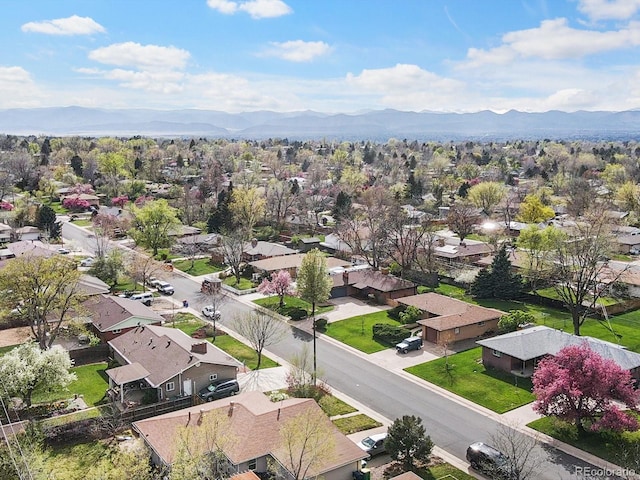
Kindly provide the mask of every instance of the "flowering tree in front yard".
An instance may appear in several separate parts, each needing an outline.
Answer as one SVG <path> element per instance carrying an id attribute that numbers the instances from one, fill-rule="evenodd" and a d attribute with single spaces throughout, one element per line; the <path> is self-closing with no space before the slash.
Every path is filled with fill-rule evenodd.
<path id="1" fill-rule="evenodd" d="M 67 209 L 74 211 L 82 211 L 86 210 L 90 207 L 90 203 L 86 200 L 75 197 L 67 197 L 62 201 L 62 206 Z"/>
<path id="2" fill-rule="evenodd" d="M 538 398 L 534 404 L 534 410 L 544 415 L 553 416 L 575 424 L 579 433 L 584 433 L 588 427 L 592 431 L 608 430 L 615 431 L 637 431 L 639 427 L 637 419 L 623 411 L 619 406 L 613 403 L 625 405 L 631 409 L 636 409 L 638 402 L 638 392 L 634 389 L 633 380 L 629 371 L 622 368 L 612 360 L 603 358 L 586 344 L 569 346 L 559 351 L 556 355 L 545 358 L 540 362 L 533 376 L 534 395 Z"/>
<path id="3" fill-rule="evenodd" d="M 284 307 L 284 299 L 285 295 L 293 294 L 292 280 L 290 274 L 287 270 L 279 270 L 271 275 L 271 279 L 265 278 L 258 287 L 259 292 L 267 295 L 274 294 L 278 295 L 279 299 L 279 308 Z"/>

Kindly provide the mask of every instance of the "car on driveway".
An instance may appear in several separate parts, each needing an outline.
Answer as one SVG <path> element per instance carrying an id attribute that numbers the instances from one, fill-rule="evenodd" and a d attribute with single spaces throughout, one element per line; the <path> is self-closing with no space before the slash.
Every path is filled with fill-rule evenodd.
<path id="1" fill-rule="evenodd" d="M 216 310 L 214 306 L 212 305 L 208 305 L 204 307 L 203 306 L 202 312 L 203 316 L 207 317 L 205 318 L 216 319 L 216 320 L 220 319 L 221 315 L 220 311 Z"/>
<path id="2" fill-rule="evenodd" d="M 199 391 L 198 396 L 205 401 L 211 401 L 222 398 L 225 398 L 229 396 L 234 395 L 239 392 L 240 388 L 236 379 L 228 379 L 226 380 L 222 380 L 216 381 L 205 387 Z"/>
<path id="3" fill-rule="evenodd" d="M 369 455 L 369 458 L 379 454 L 385 453 L 386 451 L 384 443 L 387 437 L 387 433 L 386 432 L 382 433 L 376 434 L 368 436 L 361 440 L 357 445 Z"/>
<path id="4" fill-rule="evenodd" d="M 90 267 L 94 265 L 95 259 L 92 257 L 87 257 L 80 262 L 80 266 L 83 267 Z"/>
<path id="5" fill-rule="evenodd" d="M 65 255 L 70 253 L 70 250 L 66 249 L 68 248 L 60 247 L 62 248 L 58 248 L 57 252 L 60 254 L 61 254 Z"/>
<path id="6" fill-rule="evenodd" d="M 399 353 L 403 353 L 405 354 L 413 350 L 418 350 L 422 348 L 423 344 L 422 338 L 417 336 L 416 336 L 406 338 L 401 342 L 396 345 L 396 349 Z"/>

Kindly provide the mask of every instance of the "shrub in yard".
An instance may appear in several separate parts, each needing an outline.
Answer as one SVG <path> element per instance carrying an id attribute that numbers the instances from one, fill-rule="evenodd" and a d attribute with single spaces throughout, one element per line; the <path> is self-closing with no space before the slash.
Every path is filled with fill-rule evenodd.
<path id="1" fill-rule="evenodd" d="M 372 326 L 373 332 L 373 338 L 387 344 L 394 345 L 398 343 L 402 340 L 407 337 L 407 330 L 400 326 L 384 324 L 376 324 Z"/>
<path id="2" fill-rule="evenodd" d="M 410 305 L 403 311 L 399 313 L 399 319 L 404 325 L 409 324 L 417 322 L 421 317 L 422 313 L 421 310 L 414 306 Z"/>
<path id="3" fill-rule="evenodd" d="M 308 316 L 307 311 L 301 308 L 294 308 L 296 309 L 292 309 L 289 313 L 290 318 L 295 321 L 300 320 Z"/>
<path id="4" fill-rule="evenodd" d="M 328 321 L 326 318 L 322 317 L 315 320 L 315 328 L 318 330 L 322 330 L 326 329 L 328 322 Z"/>
<path id="5" fill-rule="evenodd" d="M 498 323 L 498 331 L 502 334 L 516 331 L 520 325 L 522 325 L 530 323 L 534 323 L 535 317 L 530 313 L 519 310 L 512 310 L 506 315 L 501 318 Z"/>

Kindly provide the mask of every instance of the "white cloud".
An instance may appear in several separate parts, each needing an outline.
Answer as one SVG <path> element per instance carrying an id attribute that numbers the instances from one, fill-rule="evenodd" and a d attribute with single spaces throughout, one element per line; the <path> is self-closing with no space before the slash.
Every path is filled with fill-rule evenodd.
<path id="1" fill-rule="evenodd" d="M 22 25 L 21 30 L 24 32 L 40 33 L 54 35 L 88 35 L 96 33 L 105 33 L 106 31 L 104 27 L 96 22 L 91 17 L 82 17 L 75 15 L 71 17 L 51 20 L 47 20 L 39 22 L 29 22 Z"/>
<path id="2" fill-rule="evenodd" d="M 233 14 L 237 11 L 238 7 L 238 3 L 234 1 L 226 0 L 207 0 L 207 5 L 211 8 L 218 11 L 223 14 Z"/>
<path id="3" fill-rule="evenodd" d="M 441 77 L 431 72 L 425 70 L 415 65 L 405 64 L 398 64 L 393 67 L 381 69 L 365 69 L 358 75 L 354 75 L 350 73 L 347 76 L 347 82 L 372 91 L 382 92 L 386 92 L 398 90 L 406 92 L 413 92 L 431 89 L 437 89 L 441 91 L 448 91 L 455 90 L 461 87 L 463 83 L 456 80 Z"/>
<path id="4" fill-rule="evenodd" d="M 44 97 L 41 91 L 31 77 L 30 73 L 22 67 L 16 66 L 12 66 L 6 67 L 0 66 L 0 91 L 3 92 L 1 104 L 2 108 L 39 107 Z"/>
<path id="5" fill-rule="evenodd" d="M 592 20 L 596 21 L 601 20 L 625 20 L 630 18 L 640 10 L 640 0 L 579 0 L 578 10 L 586 15 Z"/>
<path id="6" fill-rule="evenodd" d="M 290 14 L 294 11 L 282 0 L 251 0 L 243 1 L 221 0 L 207 0 L 207 5 L 211 8 L 216 10 L 223 14 L 234 14 L 239 11 L 243 11 L 247 13 L 254 19 L 273 18 Z"/>
<path id="7" fill-rule="evenodd" d="M 270 42 L 272 47 L 265 52 L 264 55 L 276 57 L 286 60 L 296 62 L 308 62 L 319 56 L 327 54 L 330 50 L 330 46 L 322 41 L 312 42 L 307 42 L 300 40 L 294 41 L 280 42 Z"/>
<path id="8" fill-rule="evenodd" d="M 619 49 L 630 48 L 640 45 L 640 22 L 631 22 L 625 27 L 619 30 L 602 32 L 593 30 L 582 30 L 569 27 L 565 18 L 552 19 L 541 22 L 540 27 L 506 33 L 502 38 L 503 44 L 493 49 L 485 50 L 472 48 L 468 50 L 467 61 L 460 64 L 461 67 L 476 67 L 486 63 L 505 65 L 517 58 L 538 57 L 546 60 L 579 58 L 586 56 Z"/>
<path id="9" fill-rule="evenodd" d="M 183 69 L 190 56 L 188 51 L 171 46 L 167 47 L 154 45 L 143 45 L 133 42 L 125 42 L 95 49 L 89 53 L 89 58 L 98 62 L 109 65 L 134 67 L 140 70 L 166 70 Z"/>

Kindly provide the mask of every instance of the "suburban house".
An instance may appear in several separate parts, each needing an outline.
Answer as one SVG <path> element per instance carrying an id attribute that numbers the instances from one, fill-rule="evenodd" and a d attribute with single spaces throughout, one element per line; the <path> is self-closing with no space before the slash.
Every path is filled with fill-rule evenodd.
<path id="1" fill-rule="evenodd" d="M 97 195 L 86 193 L 70 193 L 72 194 L 65 195 L 61 197 L 61 203 L 68 199 L 73 200 L 82 201 L 86 201 L 90 206 L 99 207 L 100 205 L 100 199 Z"/>
<path id="2" fill-rule="evenodd" d="M 350 255 L 352 252 L 352 248 L 340 238 L 340 236 L 335 233 L 332 233 L 325 236 L 325 240 L 319 244 L 321 248 L 329 253 L 334 254 L 338 254 L 342 256 Z"/>
<path id="3" fill-rule="evenodd" d="M 4 223 L 0 223 L 0 243 L 6 243 L 11 241 L 11 234 L 13 230 L 12 227 Z"/>
<path id="4" fill-rule="evenodd" d="M 393 300 L 403 297 L 416 294 L 417 290 L 417 284 L 407 280 L 377 271 L 370 269 L 348 269 L 341 272 L 331 274 L 333 285 L 331 291 L 330 298 L 335 298 L 349 296 L 364 298 L 371 298 L 381 304 L 395 304 Z"/>
<path id="5" fill-rule="evenodd" d="M 609 260 L 603 267 L 598 274 L 598 281 L 600 285 L 609 287 L 613 284 L 617 284 L 626 288 L 624 295 L 625 298 L 640 299 L 640 268 L 637 264 L 613 260 Z"/>
<path id="6" fill-rule="evenodd" d="M 298 251 L 277 243 L 258 241 L 257 239 L 253 239 L 252 241 L 246 244 L 243 250 L 243 261 L 249 262 L 287 255 L 297 254 Z"/>
<path id="7" fill-rule="evenodd" d="M 82 274 L 80 278 L 78 284 L 78 290 L 88 297 L 103 294 L 108 294 L 110 291 L 110 286 L 98 278 L 94 276 L 87 274 Z"/>
<path id="8" fill-rule="evenodd" d="M 20 241 L 25 241 L 40 240 L 41 236 L 41 232 L 39 228 L 35 226 L 23 226 L 25 227 L 15 228 L 11 234 L 11 240 L 15 242 Z"/>
<path id="9" fill-rule="evenodd" d="M 483 257 L 490 255 L 493 251 L 492 246 L 485 242 L 474 240 L 466 239 L 462 241 L 457 237 L 440 237 L 433 249 L 433 254 L 436 258 L 449 263 L 472 263 L 477 261 Z"/>
<path id="10" fill-rule="evenodd" d="M 628 226 L 617 226 L 614 231 L 614 241 L 617 252 L 623 254 L 636 254 L 640 253 L 640 228 Z"/>
<path id="11" fill-rule="evenodd" d="M 449 344 L 462 340 L 480 337 L 496 331 L 498 322 L 505 312 L 476 305 L 435 293 L 425 293 L 397 299 L 398 304 L 406 306 L 413 306 L 424 312 L 424 317 L 417 322 L 423 328 L 422 336 L 424 340 L 440 345 Z"/>
<path id="12" fill-rule="evenodd" d="M 294 469 L 291 458 L 283 444 L 279 441 L 281 428 L 294 418 L 312 412 L 321 414 L 325 419 L 335 446 L 334 453 L 326 456 L 321 464 L 307 472 L 304 478 L 322 478 L 326 480 L 351 480 L 353 472 L 358 470 L 367 454 L 337 429 L 313 399 L 292 398 L 273 403 L 263 392 L 251 391 L 208 403 L 135 422 L 133 428 L 150 448 L 153 462 L 158 465 L 171 466 L 175 459 L 178 447 L 177 434 L 182 428 L 206 428 L 207 415 L 222 414 L 229 422 L 226 431 L 229 440 L 223 448 L 230 475 L 251 471 L 257 474 L 267 473 L 270 464 L 280 470 L 281 478 L 293 478 L 291 473 Z"/>
<path id="13" fill-rule="evenodd" d="M 141 302 L 117 296 L 104 295 L 98 295 L 83 302 L 81 315 L 91 322 L 94 331 L 103 342 L 107 342 L 118 336 L 143 325 L 162 325 L 164 318 Z"/>
<path id="14" fill-rule="evenodd" d="M 4 249 L 2 249 L 2 255 L 0 258 L 0 269 L 10 260 L 21 256 L 46 257 L 51 257 L 57 253 L 38 240 L 31 241 L 23 240 L 6 244 Z"/>
<path id="15" fill-rule="evenodd" d="M 299 253 L 268 258 L 261 260 L 253 261 L 248 264 L 253 267 L 255 273 L 267 275 L 280 270 L 288 270 L 293 280 L 297 277 L 297 271 L 301 264 L 305 254 Z M 351 263 L 334 257 L 325 257 L 328 269 L 330 270 L 341 267 L 343 268 L 351 266 Z"/>
<path id="16" fill-rule="evenodd" d="M 522 377 L 531 377 L 539 361 L 549 355 L 554 355 L 567 346 L 587 344 L 589 348 L 604 358 L 612 360 L 622 368 L 629 370 L 635 379 L 640 379 L 640 354 L 632 352 L 621 346 L 613 343 L 585 336 L 579 336 L 544 326 L 537 326 L 481 340 L 477 342 L 482 348 L 482 360 L 485 367 L 492 367 Z"/>
<path id="17" fill-rule="evenodd" d="M 120 366 L 106 371 L 109 378 L 110 394 L 124 399 L 124 393 L 132 386 L 137 387 L 152 388 L 156 390 L 158 401 L 193 395 L 216 379 L 235 379 L 241 363 L 207 341 L 191 338 L 181 330 L 153 325 L 142 325 L 114 338 L 108 342 L 113 358 Z"/>

